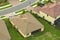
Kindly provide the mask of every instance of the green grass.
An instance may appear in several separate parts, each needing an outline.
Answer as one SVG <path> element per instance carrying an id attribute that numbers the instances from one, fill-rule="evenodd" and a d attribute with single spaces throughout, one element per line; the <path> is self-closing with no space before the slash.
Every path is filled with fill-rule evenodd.
<path id="1" fill-rule="evenodd" d="M 23 2 L 27 0 L 25 0 L 20 1 Z"/>
<path id="2" fill-rule="evenodd" d="M 24 9 L 22 9 L 14 13 L 18 14 L 16 15 L 24 14 L 28 12 L 28 10 Z"/>
<path id="3" fill-rule="evenodd" d="M 40 22 L 44 25 L 45 29 L 43 32 L 40 32 L 36 33 L 33 35 L 27 38 L 23 38 L 21 35 L 20 33 L 19 35 L 19 33 L 10 22 L 8 19 L 4 19 L 5 23 L 6 23 L 7 27 L 12 39 L 10 40 L 60 40 L 60 29 L 58 29 L 53 26 L 49 24 L 50 23 L 45 20 L 41 18 L 34 14 L 33 14 L 38 20 Z"/>
<path id="4" fill-rule="evenodd" d="M 2 6 L 8 5 L 10 3 L 7 1 L 5 2 L 0 4 L 0 8 Z"/>
<path id="5" fill-rule="evenodd" d="M 22 11 L 28 12 L 27 11 L 26 9 L 22 9 L 16 12 L 17 13 L 18 13 Z"/>
<path id="6" fill-rule="evenodd" d="M 8 4 L 11 4 L 7 1 L 5 2 L 0 3 L 0 7 L 2 7 L 7 5 L 10 5 L 9 6 L 2 8 L 0 8 L 0 10 L 11 7 L 11 6 L 13 6 Z"/>
<path id="7" fill-rule="evenodd" d="M 37 3 L 33 3 L 35 4 L 31 4 L 31 6 L 37 5 Z"/>
<path id="8" fill-rule="evenodd" d="M 2 8 L 0 8 L 0 10 L 7 8 L 12 7 L 12 5 Z"/>
<path id="9" fill-rule="evenodd" d="M 0 16 L 0 18 L 4 18 L 6 16 Z"/>

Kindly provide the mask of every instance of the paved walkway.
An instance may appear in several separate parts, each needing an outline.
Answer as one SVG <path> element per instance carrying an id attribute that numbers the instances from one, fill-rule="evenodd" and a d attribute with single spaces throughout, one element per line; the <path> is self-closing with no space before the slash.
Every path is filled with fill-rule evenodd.
<path id="1" fill-rule="evenodd" d="M 17 13 L 14 12 L 9 14 L 3 15 L 8 18 L 11 16 L 13 16 Z"/>

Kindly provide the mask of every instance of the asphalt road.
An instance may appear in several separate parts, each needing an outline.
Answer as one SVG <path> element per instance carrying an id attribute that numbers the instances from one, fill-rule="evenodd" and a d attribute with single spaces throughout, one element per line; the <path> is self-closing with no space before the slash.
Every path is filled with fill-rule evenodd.
<path id="1" fill-rule="evenodd" d="M 0 16 L 5 15 L 10 13 L 15 12 L 28 6 L 37 1 L 38 0 L 27 0 L 27 1 L 21 4 L 17 5 L 13 7 L 8 8 L 3 10 L 0 10 Z"/>

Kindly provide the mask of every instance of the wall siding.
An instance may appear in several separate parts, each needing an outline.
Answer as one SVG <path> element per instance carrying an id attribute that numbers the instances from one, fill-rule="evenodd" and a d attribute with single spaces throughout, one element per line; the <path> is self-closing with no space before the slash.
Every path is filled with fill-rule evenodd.
<path id="1" fill-rule="evenodd" d="M 60 18 L 60 15 L 56 17 L 56 19 Z"/>
<path id="2" fill-rule="evenodd" d="M 42 12 L 41 10 L 39 15 L 38 13 L 39 16 L 43 18 L 44 16 L 44 19 L 52 23 L 54 23 L 55 19 L 56 18 L 52 18 L 52 17 L 48 15 L 47 17 L 47 14 Z"/>

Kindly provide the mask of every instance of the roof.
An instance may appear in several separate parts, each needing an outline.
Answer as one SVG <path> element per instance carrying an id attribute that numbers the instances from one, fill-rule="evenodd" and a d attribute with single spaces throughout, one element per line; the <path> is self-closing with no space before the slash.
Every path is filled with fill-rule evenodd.
<path id="1" fill-rule="evenodd" d="M 39 21 L 36 21 L 38 20 L 34 18 L 30 13 L 26 13 L 26 14 L 15 16 L 11 18 L 10 17 L 10 21 L 11 21 L 16 25 L 14 26 L 18 26 L 16 27 L 21 30 L 23 34 L 27 34 L 32 32 L 33 31 L 37 30 L 41 28 L 45 28 L 44 27 Z"/>
<path id="2" fill-rule="evenodd" d="M 0 19 L 0 40 L 10 40 L 10 36 L 6 26 L 3 20 Z"/>
<path id="3" fill-rule="evenodd" d="M 42 7 L 41 8 L 38 7 L 37 9 L 35 7 L 35 10 L 39 9 L 38 8 L 41 10 L 39 11 L 41 11 L 45 13 L 54 18 L 60 15 L 60 4 L 53 3 L 49 3 L 49 4 Z M 36 10 L 37 13 L 39 10 L 37 12 Z"/>
<path id="4" fill-rule="evenodd" d="M 60 2 L 60 0 L 55 0 L 58 2 Z"/>
<path id="5" fill-rule="evenodd" d="M 38 12 L 38 14 L 41 9 L 41 7 L 39 6 L 35 7 L 31 10 Z"/>

